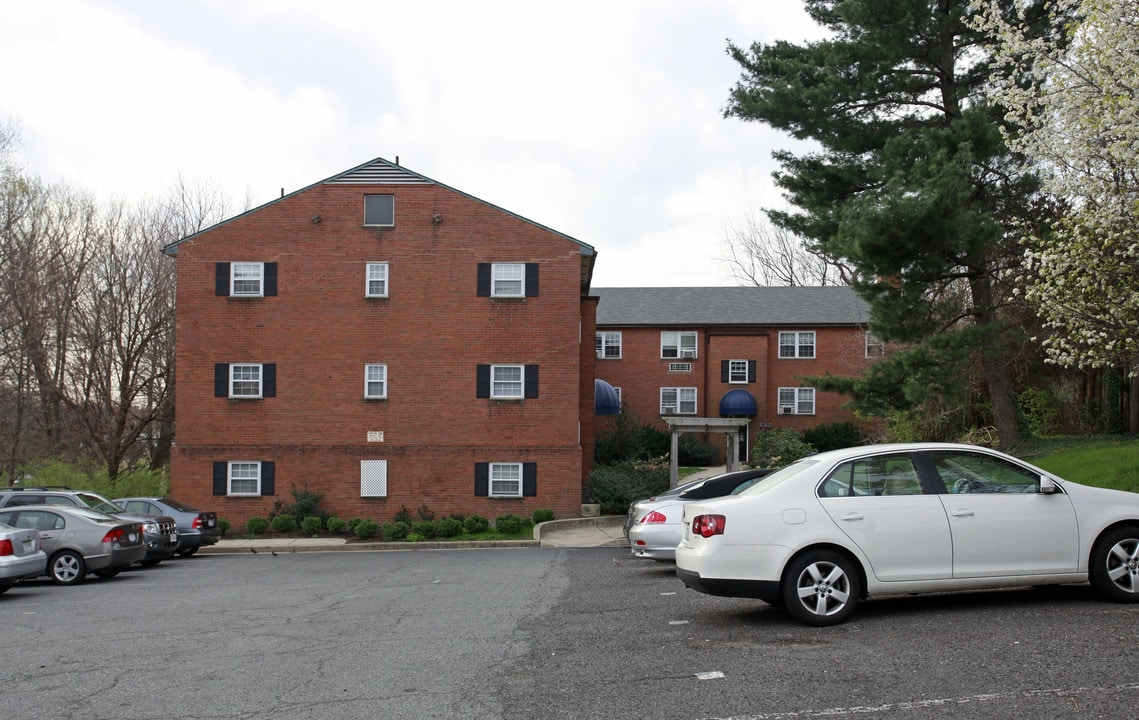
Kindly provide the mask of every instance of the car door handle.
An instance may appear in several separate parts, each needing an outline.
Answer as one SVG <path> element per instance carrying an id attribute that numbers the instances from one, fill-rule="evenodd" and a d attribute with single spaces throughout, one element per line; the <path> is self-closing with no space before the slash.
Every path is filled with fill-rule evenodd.
<path id="1" fill-rule="evenodd" d="M 974 515 L 974 511 L 966 508 L 959 508 L 951 512 L 951 515 L 955 517 L 970 517 Z"/>
<path id="2" fill-rule="evenodd" d="M 860 513 L 854 512 L 849 512 L 841 516 L 842 521 L 851 521 L 860 520 L 864 519 L 864 515 Z"/>

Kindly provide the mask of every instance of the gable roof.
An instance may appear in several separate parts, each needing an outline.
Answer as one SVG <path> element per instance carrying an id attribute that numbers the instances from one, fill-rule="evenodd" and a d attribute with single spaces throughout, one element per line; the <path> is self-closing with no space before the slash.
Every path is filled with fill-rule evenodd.
<path id="1" fill-rule="evenodd" d="M 597 254 L 593 246 L 461 191 L 409 170 L 400 165 L 381 158 L 377 158 L 273 200 L 185 237 L 164 247 L 162 252 L 172 256 L 177 254 L 179 245 L 212 230 L 321 185 L 436 185 L 485 205 L 579 245 L 583 257 L 592 257 Z M 586 271 L 583 266 L 583 282 L 587 283 Z"/>
<path id="2" fill-rule="evenodd" d="M 590 295 L 599 297 L 596 326 L 669 326 L 758 325 L 804 326 L 813 325 L 867 325 L 869 321 L 869 306 L 852 288 L 844 286 L 803 287 L 746 287 L 604 288 L 593 288 Z"/>

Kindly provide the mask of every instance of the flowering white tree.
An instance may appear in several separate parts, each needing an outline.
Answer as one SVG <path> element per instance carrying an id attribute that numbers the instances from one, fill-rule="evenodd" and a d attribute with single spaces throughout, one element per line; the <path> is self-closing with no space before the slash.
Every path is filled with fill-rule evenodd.
<path id="1" fill-rule="evenodd" d="M 1034 21 L 1023 14 L 1010 22 L 1000 9 L 1008 0 L 971 0 L 971 23 L 1001 40 L 994 66 L 1014 72 L 993 72 L 990 99 L 1005 108 L 1013 129 L 1005 131 L 1007 144 L 1034 164 L 1061 209 L 1046 230 L 1025 237 L 1025 273 L 1018 285 L 1052 333 L 1042 341 L 1050 359 L 1058 364 L 1085 367 L 1130 366 L 1132 377 L 1139 373 L 1139 211 L 1139 0 L 1055 0 L 1048 9 L 1053 15 L 1071 17 L 1066 37 L 1035 37 L 1027 31 Z"/>

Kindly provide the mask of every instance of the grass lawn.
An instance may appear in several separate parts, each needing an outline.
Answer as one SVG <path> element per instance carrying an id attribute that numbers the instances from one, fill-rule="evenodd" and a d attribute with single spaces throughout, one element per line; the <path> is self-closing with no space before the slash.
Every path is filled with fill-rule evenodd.
<path id="1" fill-rule="evenodd" d="M 1033 452 L 1017 452 L 1018 456 L 1062 478 L 1093 486 L 1139 492 L 1139 439 L 1129 438 L 1107 439 L 1102 438 L 1070 438 L 1050 440 L 1042 444 L 1053 447 L 1042 447 Z"/>

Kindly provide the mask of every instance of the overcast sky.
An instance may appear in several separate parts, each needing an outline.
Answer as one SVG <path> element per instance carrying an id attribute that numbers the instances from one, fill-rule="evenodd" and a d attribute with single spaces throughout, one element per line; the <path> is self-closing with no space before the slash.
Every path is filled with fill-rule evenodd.
<path id="1" fill-rule="evenodd" d="M 40 0 L 4 4 L 0 35 L 0 121 L 15 120 L 21 132 L 20 160 L 26 172 L 110 198 L 160 197 L 178 177 L 218 185 L 232 198 L 236 210 L 266 202 L 378 157 L 399 162 L 409 169 L 588 243 L 599 251 L 593 286 L 737 285 L 722 258 L 726 225 L 783 202 L 771 182 L 772 151 L 791 146 L 790 139 L 759 124 L 723 118 L 722 112 L 740 69 L 725 53 L 727 39 L 741 45 L 785 39 L 800 42 L 819 34 L 796 0 L 581 0 L 573 3 L 425 0 L 398 2 L 375 0 Z"/>

